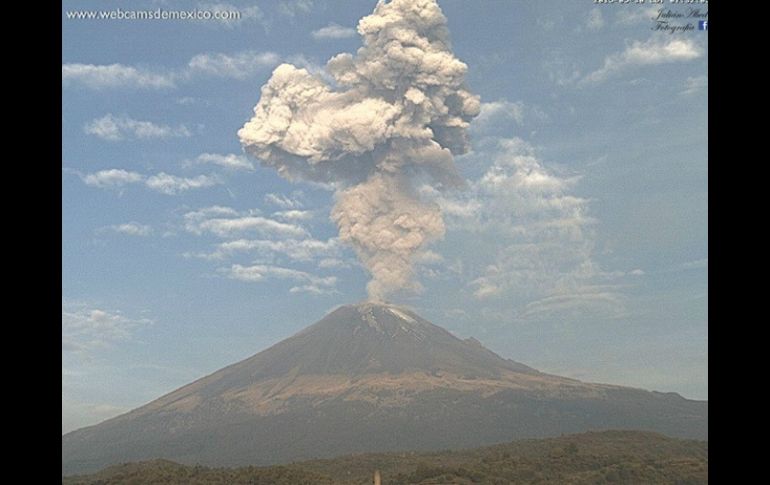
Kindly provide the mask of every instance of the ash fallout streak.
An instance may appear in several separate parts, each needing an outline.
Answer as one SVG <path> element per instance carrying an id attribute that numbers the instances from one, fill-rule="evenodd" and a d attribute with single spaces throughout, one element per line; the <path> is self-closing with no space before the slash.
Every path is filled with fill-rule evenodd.
<path id="1" fill-rule="evenodd" d="M 336 203 L 330 216 L 338 226 L 341 240 L 351 244 L 372 277 L 367 287 L 370 300 L 380 300 L 397 289 L 419 290 L 420 286 L 414 279 L 413 259 L 427 244 L 444 236 L 445 227 L 439 207 L 419 198 L 416 187 L 427 183 L 439 190 L 464 186 L 452 156 L 468 151 L 467 128 L 480 109 L 480 98 L 470 93 L 463 80 L 468 66 L 453 56 L 446 19 L 435 0 L 380 0 L 372 14 L 361 19 L 357 27 L 363 43 L 355 55 L 344 53 L 331 57 L 326 66 L 330 82 L 290 64 L 279 65 L 261 91 L 261 97 L 254 110 L 254 116 L 237 133 L 245 150 L 288 180 L 321 183 L 335 191 Z"/>

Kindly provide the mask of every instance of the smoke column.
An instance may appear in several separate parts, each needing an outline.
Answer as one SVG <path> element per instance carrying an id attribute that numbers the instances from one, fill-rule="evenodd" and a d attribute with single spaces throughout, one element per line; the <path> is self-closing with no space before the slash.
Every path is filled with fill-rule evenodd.
<path id="1" fill-rule="evenodd" d="M 237 132 L 244 149 L 266 166 L 274 167 L 281 176 L 293 181 L 305 180 L 326 184 L 334 189 L 336 203 L 330 217 L 338 225 L 341 240 L 351 244 L 372 278 L 367 287 L 370 299 L 380 300 L 394 290 L 420 288 L 414 280 L 413 257 L 427 244 L 444 236 L 445 226 L 438 206 L 419 199 L 415 185 L 428 183 L 439 190 L 463 185 L 452 156 L 468 150 L 467 131 L 470 120 L 479 113 L 480 99 L 468 91 L 463 81 L 468 66 L 453 56 L 446 20 L 435 0 L 380 0 L 372 14 L 361 19 L 357 29 L 364 45 L 354 55 L 343 53 L 330 58 L 325 68 L 333 80 L 331 84 L 303 69 L 287 64 L 279 65 L 263 88 L 252 118 Z"/>

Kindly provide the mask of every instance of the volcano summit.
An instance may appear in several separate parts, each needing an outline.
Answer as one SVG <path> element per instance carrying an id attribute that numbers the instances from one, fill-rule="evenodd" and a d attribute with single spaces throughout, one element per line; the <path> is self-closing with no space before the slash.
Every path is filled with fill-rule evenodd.
<path id="1" fill-rule="evenodd" d="M 619 386 L 589 383 L 542 373 L 525 365 L 498 356 L 474 339 L 461 340 L 406 308 L 388 304 L 366 303 L 339 307 L 313 325 L 251 357 L 213 373 L 126 414 L 62 436 L 62 472 L 66 474 L 89 472 L 114 463 L 160 458 L 186 463 L 222 466 L 270 464 L 363 451 L 430 450 L 473 447 L 521 438 L 554 436 L 597 429 L 644 429 L 679 437 L 707 439 L 708 402 L 688 400 L 676 394 L 652 392 Z"/>

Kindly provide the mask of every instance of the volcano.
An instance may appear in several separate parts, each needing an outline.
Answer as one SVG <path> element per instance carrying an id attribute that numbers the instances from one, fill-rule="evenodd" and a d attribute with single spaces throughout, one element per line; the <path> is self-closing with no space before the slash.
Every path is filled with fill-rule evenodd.
<path id="1" fill-rule="evenodd" d="M 116 463 L 163 458 L 183 463 L 216 466 L 264 465 L 368 451 L 429 450 L 468 448 L 523 438 L 545 437 L 601 429 L 637 429 L 655 431 L 676 437 L 708 439 L 708 402 L 688 400 L 674 393 L 660 393 L 612 385 L 588 383 L 543 373 L 520 363 L 502 358 L 474 339 L 461 340 L 406 308 L 388 304 L 366 303 L 338 307 L 317 323 L 251 357 L 213 373 L 130 412 L 95 425 L 70 432 L 62 437 L 62 474 L 85 473 Z"/>

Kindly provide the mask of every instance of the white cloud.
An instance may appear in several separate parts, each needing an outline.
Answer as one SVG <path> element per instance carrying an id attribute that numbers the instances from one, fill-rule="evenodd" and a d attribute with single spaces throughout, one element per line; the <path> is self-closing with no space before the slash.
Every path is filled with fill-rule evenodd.
<path id="1" fill-rule="evenodd" d="M 307 231 L 298 225 L 281 222 L 268 218 L 247 213 L 241 214 L 229 208 L 216 207 L 190 212 L 184 215 L 186 231 L 200 235 L 206 233 L 210 233 L 222 238 L 227 238 L 250 232 L 267 235 L 290 238 L 307 237 Z M 231 216 L 229 217 L 215 217 L 217 216 Z"/>
<path id="2" fill-rule="evenodd" d="M 595 31 L 601 30 L 604 26 L 605 22 L 601 10 L 598 8 L 594 8 L 589 12 L 588 17 L 586 23 L 586 27 L 588 30 Z"/>
<path id="3" fill-rule="evenodd" d="M 242 80 L 247 78 L 263 70 L 264 68 L 276 65 L 280 62 L 280 57 L 277 53 L 269 52 L 245 51 L 234 54 L 214 53 L 196 55 L 188 62 L 188 69 L 190 74 L 201 73 L 218 77 L 227 77 Z"/>
<path id="4" fill-rule="evenodd" d="M 488 298 L 494 296 L 501 294 L 502 290 L 500 287 L 490 281 L 486 277 L 475 280 L 470 284 L 475 285 L 475 289 L 473 293 L 474 297 L 480 300 L 483 300 Z"/>
<path id="5" fill-rule="evenodd" d="M 478 125 L 482 126 L 500 119 L 501 118 L 508 118 L 513 120 L 522 125 L 524 118 L 524 104 L 521 102 L 512 102 L 505 100 L 497 100 L 499 101 L 481 103 L 480 113 L 473 121 L 474 126 Z"/>
<path id="6" fill-rule="evenodd" d="M 108 169 L 81 176 L 81 178 L 86 185 L 102 188 L 110 188 L 121 187 L 128 184 L 140 182 L 143 180 L 143 176 L 139 173 L 127 171 L 122 169 Z"/>
<path id="7" fill-rule="evenodd" d="M 551 311 L 577 311 L 579 300 L 586 310 L 593 304 L 594 310 L 606 316 L 620 314 L 622 300 L 612 285 L 597 286 L 597 282 L 612 279 L 611 275 L 601 269 L 593 257 L 594 235 L 592 227 L 595 221 L 589 214 L 588 201 L 571 193 L 579 179 L 576 175 L 560 173 L 540 160 L 535 148 L 523 139 L 497 139 L 496 144 L 473 156 L 493 161 L 484 174 L 470 184 L 470 191 L 443 196 L 435 191 L 423 190 L 421 194 L 439 203 L 458 244 L 472 244 L 473 249 L 467 250 L 456 272 L 469 278 L 468 288 L 473 297 L 487 304 L 518 307 L 521 318 L 527 319 Z M 542 303 L 529 307 L 525 305 L 538 301 Z M 478 241 L 487 241 L 482 249 Z"/>
<path id="8" fill-rule="evenodd" d="M 208 187 L 222 183 L 220 177 L 213 175 L 202 175 L 190 178 L 171 175 L 164 172 L 147 177 L 139 173 L 118 169 L 108 169 L 89 174 L 79 175 L 86 185 L 102 188 L 117 188 L 134 183 L 143 183 L 149 189 L 168 195 L 175 195 L 188 190 Z"/>
<path id="9" fill-rule="evenodd" d="M 444 258 L 439 254 L 431 250 L 424 250 L 417 253 L 414 259 L 416 264 L 431 265 L 435 265 L 439 264 L 444 263 Z"/>
<path id="10" fill-rule="evenodd" d="M 210 219 L 201 223 L 199 227 L 204 231 L 210 232 L 220 237 L 228 237 L 235 234 L 251 231 L 264 234 L 271 234 L 287 236 L 302 236 L 306 235 L 306 231 L 301 227 L 294 225 L 280 222 L 260 216 L 245 216 L 231 219 Z"/>
<path id="11" fill-rule="evenodd" d="M 350 38 L 356 36 L 356 29 L 349 27 L 344 27 L 334 23 L 331 23 L 326 26 L 312 32 L 312 36 L 316 39 L 335 39 Z"/>
<path id="12" fill-rule="evenodd" d="M 635 41 L 629 45 L 621 52 L 606 57 L 602 67 L 584 77 L 582 83 L 599 83 L 614 75 L 634 67 L 654 65 L 668 63 L 689 61 L 701 57 L 703 53 L 701 49 L 693 39 L 680 37 L 670 38 L 658 36 L 654 36 L 644 42 Z"/>
<path id="13" fill-rule="evenodd" d="M 129 340 L 134 332 L 139 328 L 154 323 L 149 319 L 143 318 L 137 319 L 124 316 L 121 312 L 105 310 L 81 304 L 62 302 L 62 351 L 67 352 L 75 351 L 81 353 L 110 347 L 116 342 Z"/>
<path id="14" fill-rule="evenodd" d="M 146 180 L 146 186 L 152 190 L 168 195 L 175 195 L 188 190 L 208 187 L 222 183 L 219 177 L 212 175 L 201 175 L 189 178 L 172 175 L 162 172 L 161 173 L 151 176 Z"/>
<path id="15" fill-rule="evenodd" d="M 334 292 L 337 281 L 337 278 L 333 276 L 322 277 L 305 272 L 277 266 L 265 265 L 260 265 L 244 266 L 236 264 L 231 266 L 231 268 L 224 270 L 230 278 L 246 282 L 263 282 L 270 279 L 288 280 L 300 283 L 290 289 L 291 293 L 305 292 L 319 294 L 329 294 Z"/>
<path id="16" fill-rule="evenodd" d="M 307 285 L 295 286 L 289 289 L 290 293 L 309 293 L 319 295 L 328 294 L 332 294 L 336 293 L 336 290 L 331 290 L 327 288 L 317 285 L 309 284 L 311 285 Z"/>
<path id="17" fill-rule="evenodd" d="M 309 220 L 313 218 L 313 212 L 306 210 L 297 210 L 295 209 L 293 210 L 278 211 L 273 214 L 276 218 L 287 221 L 300 221 Z"/>
<path id="18" fill-rule="evenodd" d="M 186 126 L 180 125 L 176 127 L 165 125 L 159 125 L 149 121 L 145 121 L 135 120 L 126 116 L 115 116 L 110 113 L 101 118 L 95 119 L 85 125 L 84 128 L 85 133 L 110 141 L 117 141 L 131 139 L 162 139 L 174 137 L 188 137 L 192 135 Z"/>
<path id="19" fill-rule="evenodd" d="M 569 186 L 574 179 L 563 178 L 547 170 L 537 158 L 533 147 L 519 138 L 499 140 L 499 146 L 503 151 L 479 181 L 479 186 L 483 192 L 493 195 L 504 203 L 516 202 L 515 210 L 522 216 L 529 212 L 538 212 L 547 208 L 563 209 L 575 204 L 581 204 L 582 200 L 563 195 L 564 190 Z"/>
<path id="20" fill-rule="evenodd" d="M 185 213 L 184 218 L 187 223 L 197 223 L 211 217 L 220 216 L 235 216 L 239 214 L 235 209 L 223 206 L 212 206 Z"/>
<path id="21" fill-rule="evenodd" d="M 473 197 L 462 197 L 455 193 L 453 198 L 444 196 L 438 191 L 428 186 L 422 186 L 419 191 L 424 196 L 436 200 L 439 204 L 444 215 L 455 220 L 467 218 L 471 218 L 481 210 L 483 205 L 479 200 Z"/>
<path id="22" fill-rule="evenodd" d="M 301 274 L 290 269 L 272 271 L 264 268 L 273 268 L 276 264 L 297 263 L 314 263 L 320 268 L 348 268 L 348 264 L 341 260 L 343 249 L 338 237 L 325 240 L 315 239 L 299 222 L 306 218 L 305 211 L 289 210 L 278 214 L 288 216 L 281 220 L 261 215 L 258 210 L 238 211 L 229 207 L 215 206 L 188 212 L 183 216 L 184 230 L 200 236 L 210 234 L 222 239 L 208 251 L 190 251 L 183 254 L 184 257 L 216 261 L 233 259 L 249 255 L 256 266 L 248 270 L 238 269 L 232 276 L 241 279 L 259 280 L 268 276 L 274 277 Z M 294 291 L 304 291 L 316 293 L 318 289 L 326 291 L 320 282 L 307 280 L 305 285 L 298 285 Z M 260 237 L 254 238 L 247 237 L 255 234 Z M 293 213 L 302 214 L 296 217 Z"/>
<path id="23" fill-rule="evenodd" d="M 65 87 L 79 85 L 92 89 L 116 89 L 120 88 L 149 89 L 176 88 L 179 82 L 189 81 L 199 76 L 211 76 L 244 80 L 280 63 L 281 59 L 279 55 L 273 52 L 261 52 L 250 50 L 230 54 L 222 53 L 202 53 L 192 57 L 186 67 L 179 69 L 162 69 L 153 71 L 145 67 L 119 64 L 100 65 L 77 63 L 67 63 L 62 65 L 62 83 Z M 189 97 L 183 97 L 176 101 L 181 104 L 192 104 L 196 99 Z M 227 21 L 225 25 L 235 25 L 239 21 Z"/>
<path id="24" fill-rule="evenodd" d="M 64 85 L 80 84 L 93 89 L 118 88 L 152 89 L 169 88 L 175 87 L 175 81 L 174 76 L 168 73 L 157 73 L 141 68 L 119 64 L 101 65 L 73 63 L 62 65 L 62 81 Z"/>
<path id="25" fill-rule="evenodd" d="M 253 171 L 255 166 L 243 155 L 229 154 L 225 155 L 219 154 L 203 153 L 196 158 L 197 162 L 202 163 L 208 163 L 220 166 L 232 170 L 240 170 Z"/>
<path id="26" fill-rule="evenodd" d="M 224 242 L 217 245 L 215 251 L 211 253 L 190 254 L 190 256 L 201 257 L 205 259 L 224 259 L 238 253 L 255 253 L 264 257 L 283 256 L 293 261 L 306 262 L 335 255 L 340 251 L 338 239 L 330 239 L 325 241 L 308 238 L 309 239 L 292 239 L 276 240 L 264 239 L 256 240 L 240 239 Z"/>
<path id="27" fill-rule="evenodd" d="M 324 269 L 340 269 L 349 268 L 350 264 L 340 259 L 336 258 L 324 258 L 318 262 L 318 267 Z"/>
<path id="28" fill-rule="evenodd" d="M 689 96 L 701 93 L 708 90 L 708 76 L 704 75 L 705 76 L 692 77 L 688 77 L 685 83 L 685 89 L 681 93 L 682 95 Z"/>
<path id="29" fill-rule="evenodd" d="M 106 228 L 115 232 L 132 236 L 139 236 L 144 237 L 148 236 L 152 234 L 152 227 L 148 225 L 141 224 L 136 222 L 130 222 L 126 223 L 109 226 Z"/>
<path id="30" fill-rule="evenodd" d="M 267 193 L 264 198 L 265 202 L 282 208 L 289 209 L 298 209 L 303 207 L 302 203 L 296 198 L 291 198 L 285 195 L 281 194 L 271 193 Z"/>

